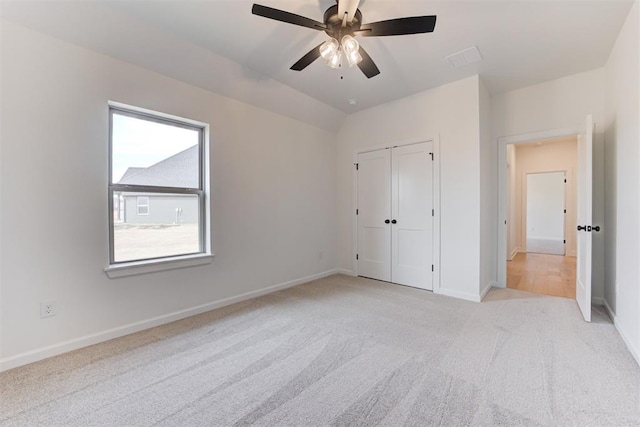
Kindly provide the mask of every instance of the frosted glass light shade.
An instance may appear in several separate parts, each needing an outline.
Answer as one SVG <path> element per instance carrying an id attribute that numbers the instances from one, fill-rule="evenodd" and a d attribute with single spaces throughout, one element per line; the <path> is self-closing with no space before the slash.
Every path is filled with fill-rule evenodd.
<path id="1" fill-rule="evenodd" d="M 345 53 L 348 62 L 350 67 L 351 67 L 360 63 L 363 59 L 358 50 L 356 50 L 349 53 Z"/>
<path id="2" fill-rule="evenodd" d="M 359 43 L 355 39 L 355 38 L 349 35 L 345 35 L 342 39 L 341 44 L 350 67 L 356 65 L 362 61 L 362 57 L 359 53 Z"/>
<path id="3" fill-rule="evenodd" d="M 342 60 L 342 53 L 340 49 L 338 49 L 336 53 L 330 58 L 328 64 L 330 67 L 335 69 L 340 68 Z"/>
<path id="4" fill-rule="evenodd" d="M 342 39 L 341 43 L 346 55 L 348 55 L 353 52 L 355 52 L 359 50 L 359 44 L 354 37 L 353 37 L 349 35 L 345 35 Z"/>
<path id="5" fill-rule="evenodd" d="M 339 49 L 339 44 L 337 40 L 333 38 L 322 44 L 320 48 L 320 55 L 326 60 L 330 60 L 336 53 Z"/>

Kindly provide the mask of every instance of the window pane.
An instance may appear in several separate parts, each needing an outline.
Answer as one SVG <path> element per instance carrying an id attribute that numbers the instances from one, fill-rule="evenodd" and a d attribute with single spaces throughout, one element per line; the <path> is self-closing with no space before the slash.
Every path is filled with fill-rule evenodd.
<path id="1" fill-rule="evenodd" d="M 112 122 L 112 179 L 114 184 L 119 184 L 187 188 L 200 188 L 199 170 L 200 160 L 199 144 L 201 131 L 196 129 L 190 129 L 129 116 L 114 112 Z"/>
<path id="2" fill-rule="evenodd" d="M 118 200 L 120 205 L 116 211 L 114 207 L 114 262 L 120 262 L 149 259 L 170 256 L 189 254 L 201 252 L 199 223 L 200 217 L 199 197 L 195 195 L 142 193 L 123 192 L 114 194 L 114 200 Z M 138 200 L 145 200 L 138 196 L 144 196 L 148 203 L 146 207 L 138 205 Z M 146 209 L 146 214 L 141 213 Z"/>

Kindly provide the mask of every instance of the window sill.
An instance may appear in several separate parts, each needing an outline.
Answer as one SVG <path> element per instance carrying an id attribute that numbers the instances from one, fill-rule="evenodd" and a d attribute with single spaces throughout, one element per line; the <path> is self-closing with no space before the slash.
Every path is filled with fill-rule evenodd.
<path id="1" fill-rule="evenodd" d="M 169 270 L 189 267 L 208 264 L 213 261 L 214 254 L 199 254 L 197 255 L 181 256 L 162 259 L 160 260 L 136 261 L 111 265 L 103 269 L 110 279 L 150 273 Z"/>

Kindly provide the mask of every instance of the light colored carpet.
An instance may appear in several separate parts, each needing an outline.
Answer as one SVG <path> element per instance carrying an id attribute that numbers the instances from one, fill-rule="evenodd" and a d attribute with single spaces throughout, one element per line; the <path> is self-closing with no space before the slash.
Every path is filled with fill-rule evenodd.
<path id="1" fill-rule="evenodd" d="M 338 275 L 74 352 L 0 374 L 0 426 L 72 425 L 87 426 L 293 425 L 297 426 L 350 425 L 581 425 L 640 425 L 640 370 L 603 311 L 596 311 L 592 325 L 582 321 L 575 301 L 510 290 L 492 290 L 482 304 L 457 300 L 410 288 L 364 279 Z"/>

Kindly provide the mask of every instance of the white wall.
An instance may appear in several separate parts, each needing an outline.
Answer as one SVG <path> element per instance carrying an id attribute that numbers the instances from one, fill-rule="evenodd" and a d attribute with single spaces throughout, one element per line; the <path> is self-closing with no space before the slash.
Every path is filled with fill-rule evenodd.
<path id="1" fill-rule="evenodd" d="M 390 145 L 411 141 L 417 142 L 430 138 L 439 138 L 440 150 L 441 210 L 441 291 L 450 295 L 471 299 L 478 299 L 480 287 L 480 195 L 479 78 L 475 76 L 350 115 L 338 133 L 339 231 L 339 267 L 354 272 L 354 244 L 352 240 L 353 174 L 354 151 L 359 148 Z"/>
<path id="2" fill-rule="evenodd" d="M 640 254 L 640 107 L 639 23 L 640 6 L 636 0 L 620 33 L 605 67 L 606 79 L 606 118 L 605 125 L 607 181 L 606 206 L 606 229 L 607 265 L 605 299 L 611 310 L 615 311 L 616 326 L 640 364 L 640 265 L 638 261 Z"/>
<path id="3" fill-rule="evenodd" d="M 523 251 L 527 250 L 526 246 L 527 230 L 524 224 L 528 222 L 527 215 L 527 194 L 526 189 L 527 183 L 526 178 L 527 174 L 532 173 L 567 171 L 567 190 L 566 195 L 567 221 L 565 233 L 567 255 L 576 257 L 576 245 L 577 237 L 576 233 L 577 203 L 577 137 L 562 139 L 542 145 L 515 145 L 515 179 L 514 184 L 515 190 L 515 208 L 513 220 L 515 224 L 516 245 Z"/>
<path id="4" fill-rule="evenodd" d="M 283 116 L 224 97 L 7 22 L 2 22 L 1 199 L 2 234 L 0 322 L 2 326 L 0 369 L 120 333 L 127 324 L 137 328 L 165 319 L 167 315 L 280 284 L 333 270 L 337 262 L 335 253 L 336 134 Z M 108 264 L 107 181 L 108 153 L 108 99 L 209 123 L 211 127 L 212 216 L 214 263 L 204 266 L 109 280 L 102 269 Z M 39 319 L 39 302 L 54 299 L 58 307 L 57 317 Z"/>
<path id="5" fill-rule="evenodd" d="M 561 129 L 573 129 L 584 132 L 586 125 L 586 116 L 592 113 L 596 127 L 596 134 L 594 139 L 593 170 L 593 223 L 602 227 L 604 223 L 604 116 L 605 78 L 604 69 L 601 68 L 500 94 L 494 95 L 491 102 L 492 130 L 494 140 L 503 137 Z M 603 228 L 601 232 L 593 234 L 592 280 L 593 285 L 592 296 L 601 300 L 604 296 L 604 234 L 608 231 Z"/>

